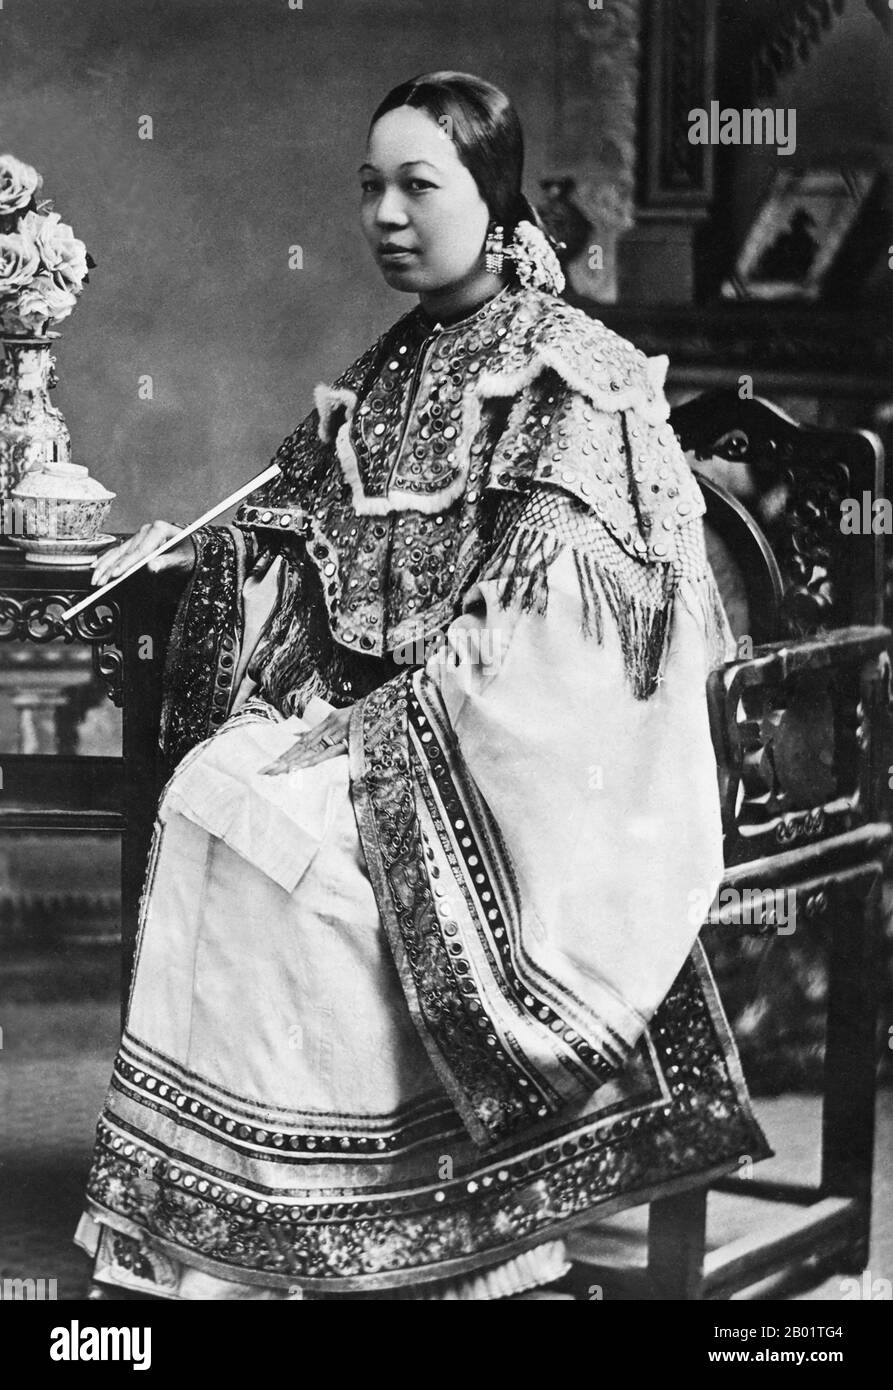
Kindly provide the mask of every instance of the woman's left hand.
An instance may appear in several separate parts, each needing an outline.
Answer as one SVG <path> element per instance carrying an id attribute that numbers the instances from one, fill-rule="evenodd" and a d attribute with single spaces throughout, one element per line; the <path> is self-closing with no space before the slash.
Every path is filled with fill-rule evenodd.
<path id="1" fill-rule="evenodd" d="M 347 752 L 348 743 L 348 728 L 352 706 L 334 711 L 312 729 L 300 735 L 294 745 L 272 763 L 260 769 L 263 774 L 274 775 L 308 767 Z"/>

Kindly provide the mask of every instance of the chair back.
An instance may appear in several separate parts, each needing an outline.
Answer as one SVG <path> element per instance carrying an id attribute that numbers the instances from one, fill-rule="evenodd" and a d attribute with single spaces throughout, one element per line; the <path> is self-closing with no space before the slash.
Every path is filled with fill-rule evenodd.
<path id="1" fill-rule="evenodd" d="M 738 646 L 737 658 L 711 675 L 708 685 L 712 730 L 720 773 L 727 866 L 746 863 L 855 830 L 877 819 L 881 806 L 882 740 L 869 747 L 864 730 L 866 709 L 883 698 L 885 635 L 878 627 L 883 615 L 883 535 L 873 532 L 871 503 L 883 495 L 883 449 L 877 437 L 859 430 L 825 430 L 800 425 L 765 400 L 741 400 L 734 388 L 709 392 L 674 409 L 670 419 L 695 470 L 706 501 L 705 532 L 709 556 Z M 863 525 L 852 530 L 842 523 L 855 504 Z"/>
<path id="2" fill-rule="evenodd" d="M 783 589 L 775 631 L 768 637 L 763 620 L 772 621 L 767 564 L 758 563 L 759 541 L 749 548 L 740 527 L 735 535 L 753 589 L 755 641 L 804 636 L 853 624 L 875 624 L 883 621 L 884 535 L 875 533 L 872 503 L 884 497 L 883 446 L 876 435 L 864 430 L 819 428 L 799 424 L 774 405 L 760 398 L 741 399 L 736 388 L 722 388 L 701 395 L 673 410 L 670 421 L 700 475 L 735 497 L 755 522 L 775 560 Z M 729 526 L 735 525 L 714 506 L 714 520 Z M 858 515 L 858 530 L 851 531 L 852 516 Z"/>
<path id="3" fill-rule="evenodd" d="M 707 554 L 736 642 L 750 637 L 753 646 L 772 641 L 780 635 L 784 586 L 778 563 L 762 530 L 742 502 L 698 468 L 693 469 L 706 503 L 704 526 Z"/>

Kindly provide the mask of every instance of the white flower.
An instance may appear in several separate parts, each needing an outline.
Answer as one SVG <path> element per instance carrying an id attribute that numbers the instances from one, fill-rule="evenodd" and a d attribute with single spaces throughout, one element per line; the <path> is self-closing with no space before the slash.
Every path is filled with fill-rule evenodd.
<path id="1" fill-rule="evenodd" d="M 4 297 L 21 289 L 31 282 L 39 270 L 40 259 L 38 250 L 31 239 L 18 233 L 0 234 L 0 297 Z"/>
<path id="2" fill-rule="evenodd" d="M 543 232 L 531 222 L 523 220 L 517 224 L 513 238 L 507 252 L 515 262 L 518 278 L 521 284 L 529 288 L 560 294 L 565 287 L 565 278 L 555 252 Z"/>
<path id="3" fill-rule="evenodd" d="M 34 194 L 42 186 L 42 179 L 35 169 L 9 154 L 0 155 L 0 216 L 9 215 L 20 210 L 29 204 Z"/>
<path id="4" fill-rule="evenodd" d="M 31 212 L 26 215 L 22 222 L 21 231 L 32 239 L 40 254 L 44 265 L 59 286 L 78 292 L 88 271 L 86 245 L 75 237 L 71 226 L 63 223 L 56 212 L 43 215 Z"/>
<path id="5" fill-rule="evenodd" d="M 73 292 L 60 286 L 48 275 L 39 275 L 28 287 L 21 291 L 11 303 L 2 306 L 2 320 L 5 331 L 20 332 L 40 332 L 48 320 L 59 322 L 70 314 L 76 303 L 76 297 Z"/>

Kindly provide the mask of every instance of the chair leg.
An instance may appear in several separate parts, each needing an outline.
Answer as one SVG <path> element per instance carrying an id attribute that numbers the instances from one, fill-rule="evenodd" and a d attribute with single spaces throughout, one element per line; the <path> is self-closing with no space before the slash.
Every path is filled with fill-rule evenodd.
<path id="1" fill-rule="evenodd" d="M 877 959 L 880 930 L 881 865 L 870 865 L 847 885 L 840 885 L 830 945 L 828 1010 L 822 1124 L 822 1189 L 829 1195 L 855 1198 L 858 1206 L 844 1272 L 858 1273 L 867 1265 L 870 1232 L 876 1083 Z"/>
<path id="2" fill-rule="evenodd" d="M 703 1187 L 653 1201 L 649 1210 L 648 1251 L 648 1275 L 662 1300 L 697 1301 L 703 1297 L 703 1269 L 706 1244 L 707 1187 Z"/>

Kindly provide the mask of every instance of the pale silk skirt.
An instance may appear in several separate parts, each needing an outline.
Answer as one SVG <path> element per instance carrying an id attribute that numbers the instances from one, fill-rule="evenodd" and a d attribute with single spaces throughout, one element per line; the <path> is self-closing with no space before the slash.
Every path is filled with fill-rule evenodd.
<path id="1" fill-rule="evenodd" d="M 406 1006 L 365 864 L 350 793 L 346 754 L 280 777 L 261 776 L 257 770 L 292 745 L 298 733 L 323 719 L 332 707 L 314 699 L 302 719 L 262 718 L 248 710 L 184 760 L 163 796 L 144 903 L 128 1022 L 131 1046 L 157 1068 L 170 1058 L 209 1098 L 261 1117 L 314 1113 L 318 1121 L 352 1116 L 357 1127 L 373 1129 L 409 1107 L 448 1104 Z M 77 1232 L 78 1243 L 95 1258 L 95 1280 L 172 1299 L 293 1300 L 310 1297 L 298 1287 L 274 1288 L 227 1279 L 184 1263 L 148 1235 L 125 1234 L 85 1213 Z M 489 1299 L 510 1296 L 560 1277 L 568 1269 L 562 1242 L 552 1240 L 487 1271 L 439 1284 L 389 1290 L 387 1298 Z"/>
<path id="2" fill-rule="evenodd" d="M 96 1256 L 97 1278 L 173 1298 L 361 1296 L 503 1297 L 558 1278 L 566 1266 L 558 1236 L 600 1211 L 640 1204 L 769 1152 L 751 1110 L 733 1042 L 696 936 L 722 874 L 721 824 L 704 688 L 707 663 L 699 594 L 681 594 L 659 689 L 646 702 L 633 697 L 618 633 L 607 623 L 600 644 L 581 637 L 580 587 L 570 556 L 551 565 L 548 614 L 498 604 L 492 580 L 476 585 L 450 629 L 450 657 L 414 674 L 409 698 L 400 679 L 387 683 L 353 710 L 350 752 L 288 776 L 264 777 L 259 771 L 330 710 L 317 700 L 299 721 L 252 702 L 181 763 L 163 798 L 146 889 L 129 1018 L 98 1132 L 81 1243 Z"/>

